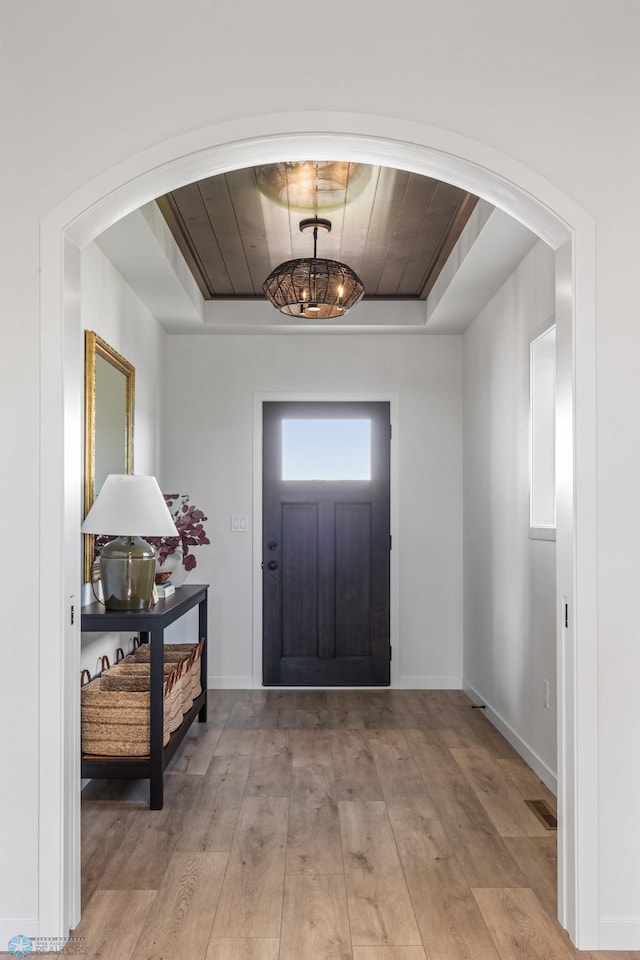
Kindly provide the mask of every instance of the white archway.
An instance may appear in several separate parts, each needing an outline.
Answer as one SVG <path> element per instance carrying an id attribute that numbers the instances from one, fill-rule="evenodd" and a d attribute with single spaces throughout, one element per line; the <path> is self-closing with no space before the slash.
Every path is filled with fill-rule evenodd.
<path id="1" fill-rule="evenodd" d="M 285 159 L 338 158 L 403 168 L 452 182 L 489 200 L 533 230 L 556 250 L 557 275 L 559 476 L 558 531 L 558 775 L 561 824 L 559 916 L 575 944 L 584 949 L 598 948 L 598 903 L 597 716 L 596 625 L 595 472 L 595 232 L 592 220 L 564 194 L 529 169 L 484 145 L 444 130 L 390 118 L 334 113 L 265 115 L 217 125 L 160 144 L 118 165 L 77 191 L 41 222 L 41 542 L 63 544 L 59 577 L 51 575 L 51 552 L 41 551 L 40 601 L 41 617 L 40 668 L 40 929 L 64 935 L 78 919 L 79 801 L 77 650 L 79 646 L 78 617 L 72 625 L 70 607 L 80 582 L 80 383 L 79 250 L 119 218 L 157 196 L 186 183 L 232 169 Z M 560 601 L 566 597 L 569 608 L 568 628 L 564 626 Z"/>

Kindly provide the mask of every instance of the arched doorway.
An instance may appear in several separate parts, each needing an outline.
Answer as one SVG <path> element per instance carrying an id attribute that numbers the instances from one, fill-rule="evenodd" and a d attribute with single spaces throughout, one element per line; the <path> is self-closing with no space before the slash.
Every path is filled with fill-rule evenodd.
<path id="1" fill-rule="evenodd" d="M 596 699 L 594 454 L 595 350 L 594 297 L 594 230 L 590 218 L 567 197 L 525 167 L 483 145 L 442 130 L 387 118 L 333 113 L 255 117 L 222 124 L 162 144 L 114 168 L 75 193 L 43 220 L 41 237 L 41 475 L 48 478 L 41 488 L 41 535 L 43 542 L 63 543 L 59 577 L 52 576 L 50 561 L 40 583 L 40 605 L 48 613 L 42 627 L 40 678 L 40 892 L 42 928 L 64 935 L 79 915 L 78 742 L 78 705 L 77 678 L 78 619 L 69 615 L 81 579 L 77 531 L 80 525 L 81 373 L 78 250 L 123 215 L 168 190 L 202 177 L 244 166 L 316 156 L 395 166 L 452 182 L 489 200 L 530 228 L 556 250 L 558 353 L 558 444 L 559 458 L 557 595 L 570 609 L 567 625 L 558 608 L 559 761 L 558 772 L 561 819 L 559 892 L 560 919 L 577 945 L 597 945 L 597 758 L 595 754 L 597 712 L 590 708 Z M 576 624 L 580 629 L 579 657 Z"/>

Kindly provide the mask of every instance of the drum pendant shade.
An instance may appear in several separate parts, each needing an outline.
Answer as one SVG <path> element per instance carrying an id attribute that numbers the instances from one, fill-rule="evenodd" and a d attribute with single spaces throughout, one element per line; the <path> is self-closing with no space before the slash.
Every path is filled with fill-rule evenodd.
<path id="1" fill-rule="evenodd" d="M 328 319 L 342 316 L 361 299 L 364 293 L 364 287 L 358 276 L 348 265 L 332 259 L 317 258 L 317 244 L 318 228 L 331 231 L 331 222 L 320 218 L 311 218 L 300 222 L 301 232 L 312 229 L 314 238 L 314 256 L 309 258 L 300 258 L 284 262 L 274 269 L 263 284 L 264 293 L 276 309 L 289 316 L 310 319 Z"/>

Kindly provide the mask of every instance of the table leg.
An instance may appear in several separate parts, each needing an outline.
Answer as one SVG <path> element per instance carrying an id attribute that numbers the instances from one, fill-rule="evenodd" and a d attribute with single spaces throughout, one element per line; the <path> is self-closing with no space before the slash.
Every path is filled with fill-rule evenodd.
<path id="1" fill-rule="evenodd" d="M 207 722 L 207 682 L 208 678 L 207 659 L 208 637 L 208 613 L 207 598 L 206 593 L 204 598 L 199 604 L 199 638 L 204 639 L 203 648 L 200 667 L 201 671 L 201 685 L 205 695 L 204 703 L 198 714 L 198 718 L 199 722 Z"/>
<path id="2" fill-rule="evenodd" d="M 154 810 L 160 810 L 163 806 L 164 773 L 163 764 L 163 710 L 164 706 L 163 667 L 164 654 L 163 643 L 163 629 L 151 630 L 150 673 L 150 808 Z"/>

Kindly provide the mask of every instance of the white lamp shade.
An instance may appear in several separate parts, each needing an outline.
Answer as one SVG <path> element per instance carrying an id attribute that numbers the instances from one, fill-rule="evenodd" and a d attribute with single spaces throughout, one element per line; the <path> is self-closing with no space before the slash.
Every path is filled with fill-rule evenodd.
<path id="1" fill-rule="evenodd" d="M 177 536 L 178 532 L 155 477 L 151 476 L 121 475 L 109 474 L 81 527 L 82 533 L 121 536 Z"/>

